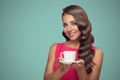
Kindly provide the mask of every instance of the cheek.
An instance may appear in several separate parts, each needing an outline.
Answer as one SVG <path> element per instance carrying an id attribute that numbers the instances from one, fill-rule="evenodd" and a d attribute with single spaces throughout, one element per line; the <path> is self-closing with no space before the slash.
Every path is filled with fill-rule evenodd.
<path id="1" fill-rule="evenodd" d="M 81 33 L 78 29 L 78 32 L 81 36 Z"/>
<path id="2" fill-rule="evenodd" d="M 63 31 L 65 33 L 68 31 L 64 28 Z"/>
<path id="3" fill-rule="evenodd" d="M 81 32 L 79 32 L 79 36 L 81 36 Z"/>
<path id="4" fill-rule="evenodd" d="M 77 30 L 79 35 L 81 35 L 81 33 L 79 29 L 77 27 L 76 30 Z"/>
<path id="5" fill-rule="evenodd" d="M 78 29 L 76 35 L 80 37 L 81 35 L 81 33 Z"/>

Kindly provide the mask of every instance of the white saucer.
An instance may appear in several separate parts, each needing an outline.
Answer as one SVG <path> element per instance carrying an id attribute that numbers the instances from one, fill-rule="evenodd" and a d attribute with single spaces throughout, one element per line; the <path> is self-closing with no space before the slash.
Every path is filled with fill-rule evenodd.
<path id="1" fill-rule="evenodd" d="M 70 64 L 80 62 L 78 61 L 60 61 L 61 63 L 66 64 Z"/>

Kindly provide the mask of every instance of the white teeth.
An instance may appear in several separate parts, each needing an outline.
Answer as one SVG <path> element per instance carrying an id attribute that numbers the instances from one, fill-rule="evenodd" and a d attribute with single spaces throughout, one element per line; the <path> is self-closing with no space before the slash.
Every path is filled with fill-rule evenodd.
<path id="1" fill-rule="evenodd" d="M 67 33 L 69 34 L 68 35 L 71 37 L 73 37 L 75 35 L 76 31 L 71 31 Z"/>
<path id="2" fill-rule="evenodd" d="M 74 34 L 76 32 L 71 32 L 68 34 Z"/>
<path id="3" fill-rule="evenodd" d="M 70 32 L 69 35 L 72 36 L 76 33 L 74 32 Z"/>
<path id="4" fill-rule="evenodd" d="M 73 36 L 75 34 L 70 34 L 68 35 Z"/>

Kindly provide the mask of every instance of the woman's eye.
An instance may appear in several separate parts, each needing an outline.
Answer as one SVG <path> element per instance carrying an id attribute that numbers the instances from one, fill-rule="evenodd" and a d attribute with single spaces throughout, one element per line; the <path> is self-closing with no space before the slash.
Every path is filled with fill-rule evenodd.
<path id="1" fill-rule="evenodd" d="M 76 23 L 72 23 L 72 26 L 76 26 L 78 24 Z"/>
<path id="2" fill-rule="evenodd" d="M 68 25 L 67 24 L 63 24 L 63 27 L 67 27 Z"/>

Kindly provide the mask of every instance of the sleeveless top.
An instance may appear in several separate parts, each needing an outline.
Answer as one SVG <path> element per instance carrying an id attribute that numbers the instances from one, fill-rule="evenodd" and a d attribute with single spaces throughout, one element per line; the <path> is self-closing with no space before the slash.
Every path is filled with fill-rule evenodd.
<path id="1" fill-rule="evenodd" d="M 64 51 L 76 51 L 77 53 L 78 49 L 79 48 L 72 48 L 65 45 L 65 43 L 57 43 L 55 55 L 55 60 L 54 67 L 54 71 L 56 71 L 59 67 L 57 62 L 56 62 L 59 58 L 60 57 L 60 53 Z M 78 76 L 76 71 L 73 67 L 69 67 L 71 68 L 59 79 L 62 80 L 78 80 Z M 78 55 L 76 52 L 76 61 L 78 59 Z M 92 45 L 92 49 L 95 49 L 97 47 L 93 46 Z"/>

